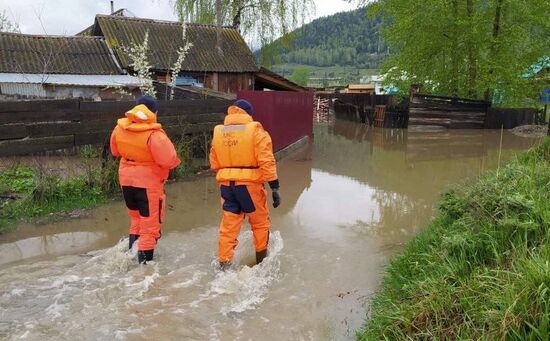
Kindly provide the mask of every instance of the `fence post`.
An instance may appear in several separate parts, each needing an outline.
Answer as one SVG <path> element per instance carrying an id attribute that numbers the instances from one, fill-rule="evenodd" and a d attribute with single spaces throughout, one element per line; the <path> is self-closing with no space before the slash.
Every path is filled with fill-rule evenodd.
<path id="1" fill-rule="evenodd" d="M 547 113 L 547 108 L 548 104 L 545 104 L 544 111 L 544 119 L 546 119 Z M 548 120 L 548 125 L 547 136 L 550 136 L 550 117 Z"/>
<path id="2" fill-rule="evenodd" d="M 321 98 L 319 97 L 318 98 L 317 109 L 316 111 L 317 121 L 319 124 L 319 116 L 320 102 Z"/>

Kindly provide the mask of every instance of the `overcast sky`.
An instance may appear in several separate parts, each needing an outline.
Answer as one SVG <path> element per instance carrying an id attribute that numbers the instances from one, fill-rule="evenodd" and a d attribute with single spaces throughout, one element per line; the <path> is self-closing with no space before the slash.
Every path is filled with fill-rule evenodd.
<path id="1" fill-rule="evenodd" d="M 108 14 L 110 10 L 110 0 L 0 0 L 0 11 L 6 11 L 7 16 L 12 20 L 19 23 L 22 33 L 33 34 L 75 34 L 93 23 L 95 14 Z M 115 0 L 115 9 L 125 8 L 138 17 L 168 20 L 177 20 L 173 12 L 170 0 Z M 342 0 L 316 0 L 316 12 L 314 18 L 354 9 L 356 7 Z"/>

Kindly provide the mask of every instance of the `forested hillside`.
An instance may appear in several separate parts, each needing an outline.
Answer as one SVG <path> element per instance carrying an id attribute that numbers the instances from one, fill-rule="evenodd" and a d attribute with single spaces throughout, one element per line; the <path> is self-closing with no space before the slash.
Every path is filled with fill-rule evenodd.
<path id="1" fill-rule="evenodd" d="M 378 30 L 380 20 L 367 17 L 366 8 L 362 8 L 354 11 L 340 13 L 327 17 L 317 19 L 297 30 L 292 32 L 290 36 L 282 38 L 265 47 L 262 63 L 270 65 L 286 63 L 291 64 L 301 64 L 320 67 L 329 66 L 351 66 L 362 68 L 377 69 L 381 61 L 388 52 L 388 47 L 379 39 Z"/>

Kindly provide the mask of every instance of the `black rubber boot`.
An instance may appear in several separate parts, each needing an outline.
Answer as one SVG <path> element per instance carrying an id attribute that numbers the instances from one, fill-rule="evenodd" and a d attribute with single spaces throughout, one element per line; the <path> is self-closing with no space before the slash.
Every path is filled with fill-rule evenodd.
<path id="1" fill-rule="evenodd" d="M 256 264 L 258 264 L 262 262 L 267 255 L 267 249 L 264 250 L 259 252 L 256 252 Z"/>
<path id="2" fill-rule="evenodd" d="M 132 249 L 132 247 L 135 241 L 137 241 L 139 237 L 139 235 L 133 234 L 129 234 L 129 249 Z"/>
<path id="3" fill-rule="evenodd" d="M 146 264 L 148 260 L 149 261 L 152 261 L 153 259 L 154 250 L 147 250 L 143 251 L 138 251 L 138 263 L 141 264 Z"/>
<path id="4" fill-rule="evenodd" d="M 231 263 L 230 261 L 226 261 L 224 262 L 220 261 L 219 263 L 220 269 L 221 271 L 225 271 L 229 269 L 231 267 Z"/>

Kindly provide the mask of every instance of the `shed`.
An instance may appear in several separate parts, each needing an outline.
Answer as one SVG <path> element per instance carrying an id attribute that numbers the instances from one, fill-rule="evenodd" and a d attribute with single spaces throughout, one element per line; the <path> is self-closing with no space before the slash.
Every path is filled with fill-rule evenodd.
<path id="1" fill-rule="evenodd" d="M 255 90 L 268 90 L 285 91 L 302 92 L 306 92 L 311 90 L 307 88 L 297 84 L 263 67 L 262 66 L 255 76 Z"/>
<path id="2" fill-rule="evenodd" d="M 13 33 L 0 33 L 0 94 L 4 97 L 45 98 L 61 98 L 80 97 L 94 99 L 110 96 L 105 88 L 135 88 L 139 83 L 136 78 L 123 74 L 112 53 L 103 38 L 95 37 L 77 37 L 30 35 Z"/>
<path id="3" fill-rule="evenodd" d="M 345 93 L 355 93 L 370 94 L 374 94 L 375 92 L 375 84 L 373 83 L 368 83 L 366 84 L 349 84 L 347 88 L 345 89 Z"/>

